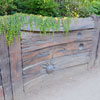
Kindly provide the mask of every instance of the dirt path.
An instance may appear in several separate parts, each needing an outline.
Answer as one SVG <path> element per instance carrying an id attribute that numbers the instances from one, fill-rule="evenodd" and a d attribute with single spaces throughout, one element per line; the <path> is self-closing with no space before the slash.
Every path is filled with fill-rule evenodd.
<path id="1" fill-rule="evenodd" d="M 31 88 L 32 91 L 28 91 L 31 93 L 27 95 L 27 100 L 100 100 L 100 68 L 96 68 L 90 71 L 87 71 L 87 66 L 81 66 L 83 67 L 72 68 L 60 71 L 57 72 L 50 75 L 44 76 L 42 78 L 34 80 L 34 81 Z"/>

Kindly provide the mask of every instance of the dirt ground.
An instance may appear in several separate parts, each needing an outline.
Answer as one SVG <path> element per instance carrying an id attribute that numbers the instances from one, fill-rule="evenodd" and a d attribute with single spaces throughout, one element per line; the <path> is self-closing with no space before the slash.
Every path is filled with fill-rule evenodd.
<path id="1" fill-rule="evenodd" d="M 49 75 L 45 75 L 39 78 L 34 80 L 31 85 L 31 86 L 27 88 L 29 89 L 25 89 L 28 91 L 28 95 L 26 92 L 26 100 L 100 100 L 100 68 L 98 67 L 96 67 L 89 71 L 87 69 L 87 65 L 85 65 L 85 66 L 69 68 L 69 69 L 58 71 L 53 73 Z"/>

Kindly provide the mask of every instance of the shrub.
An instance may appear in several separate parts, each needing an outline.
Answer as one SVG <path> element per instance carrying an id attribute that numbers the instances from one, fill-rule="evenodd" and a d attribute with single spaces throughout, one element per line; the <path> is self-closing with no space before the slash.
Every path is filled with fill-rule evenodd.
<path id="1" fill-rule="evenodd" d="M 17 0 L 16 1 L 15 3 L 18 7 L 18 11 L 20 11 L 24 13 L 35 14 L 37 15 L 38 14 L 45 16 L 59 16 L 59 7 L 58 3 L 53 0 L 19 0 L 21 1 Z"/>
<path id="2" fill-rule="evenodd" d="M 92 7 L 92 9 L 95 14 L 100 15 L 100 1 L 93 1 L 92 4 L 93 9 Z"/>
<path id="3" fill-rule="evenodd" d="M 33 14 L 47 16 L 59 17 L 61 16 L 76 17 L 86 17 L 91 15 L 94 14 L 100 15 L 100 0 L 61 0 L 59 5 L 57 1 L 56 3 L 55 0 L 0 0 L 0 15 L 11 14 L 15 14 L 13 13 L 19 12 Z"/>
<path id="4" fill-rule="evenodd" d="M 100 14 L 100 1 L 98 0 L 66 0 L 64 5 L 62 9 L 61 11 L 60 9 L 60 14 L 64 16 L 75 17 L 79 17 L 77 16 L 82 17 L 86 17 L 91 15 L 95 13 L 96 14 Z"/>
<path id="5" fill-rule="evenodd" d="M 16 6 L 13 4 L 13 0 L 0 0 L 0 15 L 11 14 L 15 13 L 13 12 L 17 10 Z"/>
<path id="6" fill-rule="evenodd" d="M 66 16 L 72 17 L 76 16 L 79 10 L 79 7 L 78 2 L 71 1 L 69 0 L 70 1 L 66 1 L 61 11 L 60 10 L 61 15 Z"/>

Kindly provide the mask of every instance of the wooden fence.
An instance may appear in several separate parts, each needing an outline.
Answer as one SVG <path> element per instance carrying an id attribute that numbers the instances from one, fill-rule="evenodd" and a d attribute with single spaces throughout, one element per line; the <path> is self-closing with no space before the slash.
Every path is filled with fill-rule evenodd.
<path id="1" fill-rule="evenodd" d="M 33 27 L 33 30 L 29 31 L 29 27 L 23 27 L 22 31 L 21 40 L 15 41 L 12 45 L 8 47 L 5 40 L 5 37 L 2 33 L 0 40 L 0 100 L 23 100 L 24 94 L 27 90 L 27 89 L 35 78 L 37 78 L 43 75 L 49 74 L 53 72 L 60 71 L 61 69 L 65 69 L 71 67 L 86 65 L 88 69 L 90 69 L 96 65 L 98 64 L 99 66 L 100 54 L 100 21 L 99 17 L 94 16 L 93 18 L 83 18 L 77 19 L 77 23 L 75 23 L 74 18 L 70 26 L 70 32 L 67 38 L 63 33 L 63 29 L 61 27 L 61 31 L 57 32 L 55 32 L 54 39 L 49 33 L 41 38 L 39 34 L 40 30 Z M 51 32 L 52 34 L 52 29 Z"/>

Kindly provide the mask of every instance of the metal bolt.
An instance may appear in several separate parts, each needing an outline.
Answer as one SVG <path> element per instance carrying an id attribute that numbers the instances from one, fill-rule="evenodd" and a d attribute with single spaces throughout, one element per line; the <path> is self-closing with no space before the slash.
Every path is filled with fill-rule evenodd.
<path id="1" fill-rule="evenodd" d="M 49 74 L 53 72 L 54 70 L 54 66 L 52 65 L 48 65 L 46 68 L 46 72 Z"/>

